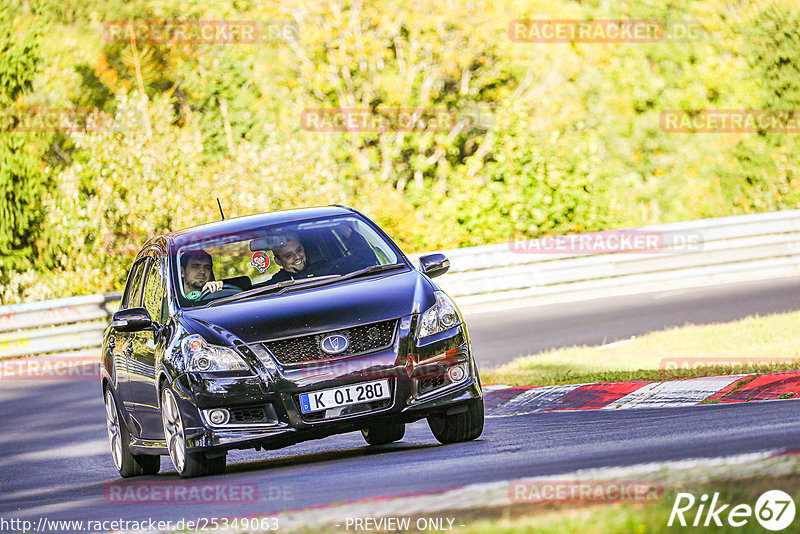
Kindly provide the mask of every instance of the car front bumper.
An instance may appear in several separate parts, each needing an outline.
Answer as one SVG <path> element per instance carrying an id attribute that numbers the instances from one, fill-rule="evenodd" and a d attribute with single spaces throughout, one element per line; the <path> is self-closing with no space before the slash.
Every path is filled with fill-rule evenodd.
<path id="1" fill-rule="evenodd" d="M 277 366 L 266 370 L 269 374 L 268 378 L 214 379 L 187 374 L 179 376 L 173 385 L 178 395 L 184 422 L 188 450 L 192 452 L 255 448 L 276 449 L 300 442 L 388 423 L 409 423 L 483 397 L 476 364 L 472 356 L 467 329 L 463 324 L 424 340 L 411 342 L 417 321 L 401 320 L 395 342 L 392 347 L 384 351 L 342 360 L 323 366 L 296 366 L 292 368 Z M 369 381 L 388 378 L 393 395 L 385 407 L 353 413 L 318 414 L 302 414 L 299 403 L 299 394 Z M 270 407 L 271 420 L 260 424 L 214 426 L 206 419 L 203 410 L 262 405 Z M 455 383 L 446 383 L 446 370 L 455 364 L 467 368 L 466 377 Z"/>
<path id="2" fill-rule="evenodd" d="M 255 448 L 276 449 L 301 442 L 362 429 L 369 426 L 391 423 L 409 423 L 426 417 L 431 414 L 440 413 L 472 399 L 481 398 L 481 391 L 478 380 L 471 376 L 468 380 L 447 392 L 412 406 L 408 406 L 399 411 L 385 411 L 359 415 L 351 418 L 326 421 L 299 429 L 285 423 L 279 423 L 257 427 L 216 429 L 205 426 L 185 429 L 188 450 L 193 453 L 202 450 L 222 450 Z"/>

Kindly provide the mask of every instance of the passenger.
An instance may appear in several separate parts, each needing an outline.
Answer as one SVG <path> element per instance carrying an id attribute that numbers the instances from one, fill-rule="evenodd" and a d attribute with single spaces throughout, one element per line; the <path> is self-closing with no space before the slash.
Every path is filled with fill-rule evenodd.
<path id="1" fill-rule="evenodd" d="M 271 284 L 292 279 L 301 279 L 306 278 L 315 274 L 313 269 L 308 265 L 304 247 L 296 233 L 288 233 L 278 237 L 279 243 L 272 249 L 274 256 L 275 262 L 282 269 L 273 275 L 269 282 Z"/>
<path id="2" fill-rule="evenodd" d="M 181 274 L 183 282 L 183 289 L 186 297 L 193 300 L 198 298 L 201 292 L 206 290 L 212 293 L 222 289 L 223 281 L 214 281 L 212 258 L 210 254 L 203 250 L 192 250 L 182 254 L 180 260 Z"/>

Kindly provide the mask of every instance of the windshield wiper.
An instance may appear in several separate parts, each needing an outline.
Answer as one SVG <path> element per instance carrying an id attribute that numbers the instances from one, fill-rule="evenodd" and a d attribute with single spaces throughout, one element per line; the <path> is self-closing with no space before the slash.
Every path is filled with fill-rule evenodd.
<path id="1" fill-rule="evenodd" d="M 377 273 L 400 268 L 405 266 L 404 262 L 395 264 L 375 265 L 349 273 L 345 275 L 325 275 L 296 280 L 288 280 L 263 287 L 253 289 L 213 301 L 204 307 L 212 307 L 218 305 L 237 301 L 257 296 L 277 290 L 274 294 L 279 295 L 295 289 L 306 289 L 354 278 L 359 276 Z"/>
<path id="2" fill-rule="evenodd" d="M 377 273 L 404 267 L 405 263 L 394 263 L 396 264 L 375 265 L 368 267 L 343 275 L 334 275 L 333 280 L 328 276 L 316 278 L 316 280 L 326 279 L 324 283 L 318 284 L 314 284 L 312 287 L 334 283 L 358 277 L 359 276 Z M 276 294 L 281 294 L 293 290 L 293 287 L 286 287 L 279 290 Z M 309 286 L 304 286 L 303 289 L 307 288 Z"/>
<path id="3" fill-rule="evenodd" d="M 266 286 L 252 289 L 215 300 L 206 305 L 205 307 L 211 307 L 217 305 L 245 299 L 263 294 L 268 293 L 277 289 L 280 292 L 292 286 L 299 285 L 305 285 L 322 280 L 332 278 L 339 278 L 341 275 L 324 275 L 324 276 L 305 278 L 306 279 L 293 279 L 287 280 Z"/>
<path id="4" fill-rule="evenodd" d="M 337 280 L 343 280 L 357 277 L 361 275 L 368 274 L 372 274 L 396 269 L 401 267 L 405 267 L 405 263 L 393 263 L 395 264 L 376 265 L 364 268 L 365 269 L 358 270 L 343 276 Z"/>

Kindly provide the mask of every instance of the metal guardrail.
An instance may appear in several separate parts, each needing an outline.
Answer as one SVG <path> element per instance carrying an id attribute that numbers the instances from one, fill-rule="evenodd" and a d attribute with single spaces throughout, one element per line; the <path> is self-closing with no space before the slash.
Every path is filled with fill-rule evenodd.
<path id="1" fill-rule="evenodd" d="M 748 275 L 756 271 L 762 276 L 800 273 L 800 209 L 778 212 L 708 219 L 637 228 L 629 232 L 658 234 L 661 245 L 655 249 L 642 248 L 624 252 L 595 254 L 545 253 L 535 247 L 523 247 L 537 242 L 510 243 L 442 251 L 451 261 L 450 273 L 436 280 L 462 307 L 497 301 L 539 297 L 581 291 L 683 280 Z"/>
<path id="2" fill-rule="evenodd" d="M 121 297 L 120 292 L 103 295 L 92 295 L 4 306 L 0 306 L 0 359 L 51 353 L 67 353 L 72 356 L 97 355 L 102 341 L 102 334 Z"/>
<path id="3" fill-rule="evenodd" d="M 545 253 L 529 245 L 543 242 L 508 243 L 442 251 L 452 261 L 449 273 L 435 280 L 463 307 L 500 301 L 566 295 L 588 291 L 613 291 L 679 281 L 737 277 L 757 273 L 763 277 L 800 273 L 800 209 L 769 213 L 709 219 L 645 227 L 620 232 L 657 234 L 660 240 L 657 250 L 644 248 L 612 253 Z M 0 307 L 0 360 L 15 357 L 55 353 L 72 356 L 98 355 L 103 331 L 119 300 L 120 293 L 60 299 Z M 415 262 L 421 254 L 409 255 Z"/>

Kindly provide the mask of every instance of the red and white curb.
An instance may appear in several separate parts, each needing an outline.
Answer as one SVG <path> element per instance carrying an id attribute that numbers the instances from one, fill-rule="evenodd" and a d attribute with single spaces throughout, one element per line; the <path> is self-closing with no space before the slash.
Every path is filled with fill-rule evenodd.
<path id="1" fill-rule="evenodd" d="M 601 409 L 629 409 L 692 406 L 708 400 L 725 403 L 800 397 L 800 371 L 789 371 L 758 376 L 754 380 L 752 374 L 706 377 L 662 382 L 636 381 L 531 387 L 488 386 L 484 388 L 485 405 L 488 416 L 507 416 L 547 411 Z M 751 380 L 738 387 L 745 380 Z"/>

